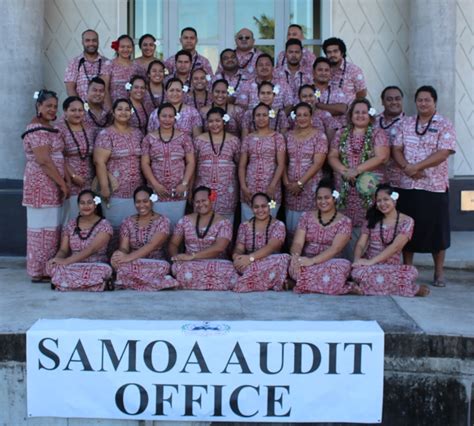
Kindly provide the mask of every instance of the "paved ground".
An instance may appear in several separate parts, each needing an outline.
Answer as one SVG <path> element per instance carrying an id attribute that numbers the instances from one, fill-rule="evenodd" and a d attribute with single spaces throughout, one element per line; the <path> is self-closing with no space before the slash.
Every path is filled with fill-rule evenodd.
<path id="1" fill-rule="evenodd" d="M 447 270 L 448 285 L 445 289 L 431 287 L 432 293 L 428 298 L 378 297 L 306 295 L 298 295 L 291 292 L 238 294 L 230 292 L 168 291 L 153 293 L 121 291 L 98 293 L 62 293 L 51 291 L 49 284 L 32 284 L 25 273 L 24 258 L 0 258 L 0 333 L 24 332 L 39 318 L 139 319 L 168 320 L 180 319 L 199 320 L 377 320 L 386 332 L 419 333 L 474 336 L 474 271 Z M 419 283 L 428 283 L 433 275 L 430 268 L 420 268 Z"/>

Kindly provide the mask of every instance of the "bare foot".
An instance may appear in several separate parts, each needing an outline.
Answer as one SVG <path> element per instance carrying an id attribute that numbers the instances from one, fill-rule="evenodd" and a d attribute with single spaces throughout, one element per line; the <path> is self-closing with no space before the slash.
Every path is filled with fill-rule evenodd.
<path id="1" fill-rule="evenodd" d="M 428 296 L 430 293 L 430 288 L 426 285 L 420 285 L 418 292 L 415 295 L 415 296 L 424 297 Z"/>

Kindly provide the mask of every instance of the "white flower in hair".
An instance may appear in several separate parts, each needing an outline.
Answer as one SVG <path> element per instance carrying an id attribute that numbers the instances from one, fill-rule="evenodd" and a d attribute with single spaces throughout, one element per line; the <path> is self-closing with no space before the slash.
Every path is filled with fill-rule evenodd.
<path id="1" fill-rule="evenodd" d="M 125 89 L 128 91 L 130 91 L 132 87 L 132 84 L 129 82 L 128 81 L 125 85 Z"/>
<path id="2" fill-rule="evenodd" d="M 277 95 L 280 93 L 280 87 L 278 84 L 274 86 L 273 91 L 274 94 Z"/>
<path id="3" fill-rule="evenodd" d="M 224 122 L 227 123 L 230 121 L 230 117 L 229 114 L 225 113 L 227 114 L 222 115 L 224 116 L 222 117 Z"/>
<path id="4" fill-rule="evenodd" d="M 189 89 L 189 86 L 185 84 L 182 89 L 184 93 L 188 93 Z"/>
<path id="5" fill-rule="evenodd" d="M 208 74 L 207 73 L 205 77 L 207 82 L 210 82 L 212 80 L 212 76 Z"/>
<path id="6" fill-rule="evenodd" d="M 376 109 L 372 107 L 371 107 L 368 112 L 368 114 L 372 117 L 376 115 Z"/>
<path id="7" fill-rule="evenodd" d="M 316 89 L 314 93 L 315 97 L 318 99 L 320 99 L 321 95 L 321 91 L 318 89 Z"/>
<path id="8" fill-rule="evenodd" d="M 295 111 L 291 111 L 290 116 L 291 119 L 294 120 L 296 119 L 296 115 Z"/>
<path id="9" fill-rule="evenodd" d="M 399 193 L 395 191 L 393 191 L 390 196 L 394 201 L 398 200 L 399 196 Z"/>
<path id="10" fill-rule="evenodd" d="M 161 42 L 159 40 L 155 40 L 154 44 L 155 44 L 156 47 L 160 46 Z"/>
<path id="11" fill-rule="evenodd" d="M 276 113 L 274 109 L 270 109 L 269 112 L 269 117 L 273 119 L 274 118 L 276 117 Z"/>
<path id="12" fill-rule="evenodd" d="M 272 209 L 276 208 L 276 204 L 277 205 L 275 200 L 271 199 L 269 203 L 268 201 L 268 205 L 270 209 Z"/>
<path id="13" fill-rule="evenodd" d="M 169 70 L 166 68 L 164 68 L 164 75 L 167 76 L 169 75 Z"/>
<path id="14" fill-rule="evenodd" d="M 227 91 L 228 95 L 233 96 L 235 93 L 235 88 L 233 86 L 229 86 L 227 89 Z"/>
<path id="15" fill-rule="evenodd" d="M 90 109 L 89 104 L 86 102 L 84 104 L 84 109 L 87 113 Z"/>
<path id="16" fill-rule="evenodd" d="M 332 193 L 332 197 L 337 200 L 338 198 L 339 200 L 340 194 L 337 190 L 333 190 Z"/>
<path id="17" fill-rule="evenodd" d="M 154 193 L 149 197 L 149 198 L 151 202 L 157 202 L 158 200 L 158 195 Z"/>
<path id="18" fill-rule="evenodd" d="M 101 198 L 99 196 L 95 196 L 93 199 L 94 203 L 96 206 L 100 204 L 101 204 Z"/>
<path id="19" fill-rule="evenodd" d="M 181 113 L 177 112 L 175 116 L 175 120 L 178 120 L 176 121 L 180 120 L 181 116 Z"/>
<path id="20" fill-rule="evenodd" d="M 33 99 L 37 100 L 39 97 L 40 92 L 39 91 L 35 91 L 33 97 Z"/>

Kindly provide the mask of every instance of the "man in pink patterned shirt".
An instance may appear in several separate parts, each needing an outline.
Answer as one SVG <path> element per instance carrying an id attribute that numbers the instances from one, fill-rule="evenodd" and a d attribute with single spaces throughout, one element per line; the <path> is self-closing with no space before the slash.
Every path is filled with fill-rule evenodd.
<path id="1" fill-rule="evenodd" d="M 333 37 L 324 41 L 323 46 L 323 50 L 326 56 L 331 61 L 331 86 L 340 88 L 346 95 L 348 99 L 348 104 L 351 104 L 354 99 L 359 98 L 365 98 L 367 95 L 367 87 L 362 70 L 356 65 L 347 61 L 346 56 L 347 50 L 344 41 L 338 38 Z"/>
<path id="2" fill-rule="evenodd" d="M 250 79 L 255 77 L 256 69 L 256 62 L 258 57 L 262 52 L 254 46 L 255 41 L 253 33 L 250 29 L 242 28 L 235 36 L 236 49 L 235 49 L 241 72 L 245 77 L 245 79 Z"/>
<path id="3" fill-rule="evenodd" d="M 93 77 L 99 77 L 102 73 L 107 59 L 98 53 L 99 43 L 99 37 L 97 32 L 91 29 L 87 29 L 82 34 L 82 39 L 83 53 L 70 61 L 66 69 L 64 80 L 66 91 L 68 96 L 79 96 L 85 101 L 87 97 L 88 86 Z"/>
<path id="4" fill-rule="evenodd" d="M 311 73 L 312 67 L 316 57 L 313 52 L 306 48 L 302 48 L 302 52 L 301 67 L 304 72 Z M 296 24 L 292 24 L 288 26 L 287 36 L 287 40 L 294 39 L 299 39 L 303 44 L 304 36 L 303 29 L 300 25 Z M 286 62 L 285 51 L 281 51 L 278 56 L 276 64 L 276 68 L 284 66 Z"/>

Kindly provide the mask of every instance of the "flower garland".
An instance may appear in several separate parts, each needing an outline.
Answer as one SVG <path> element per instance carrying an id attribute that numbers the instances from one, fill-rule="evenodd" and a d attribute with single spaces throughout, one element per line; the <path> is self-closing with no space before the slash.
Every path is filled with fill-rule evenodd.
<path id="1" fill-rule="evenodd" d="M 341 136 L 339 146 L 340 158 L 342 163 L 346 168 L 350 168 L 348 153 L 348 140 L 352 134 L 353 126 L 347 126 Z M 370 123 L 365 134 L 360 164 L 366 162 L 370 157 L 372 150 L 372 139 L 373 127 Z M 342 180 L 340 196 L 338 202 L 338 208 L 343 209 L 346 207 L 347 199 L 350 189 L 350 182 L 342 175 Z M 372 200 L 372 195 L 363 195 L 359 193 L 359 196 L 363 199 L 364 209 L 370 207 Z"/>

